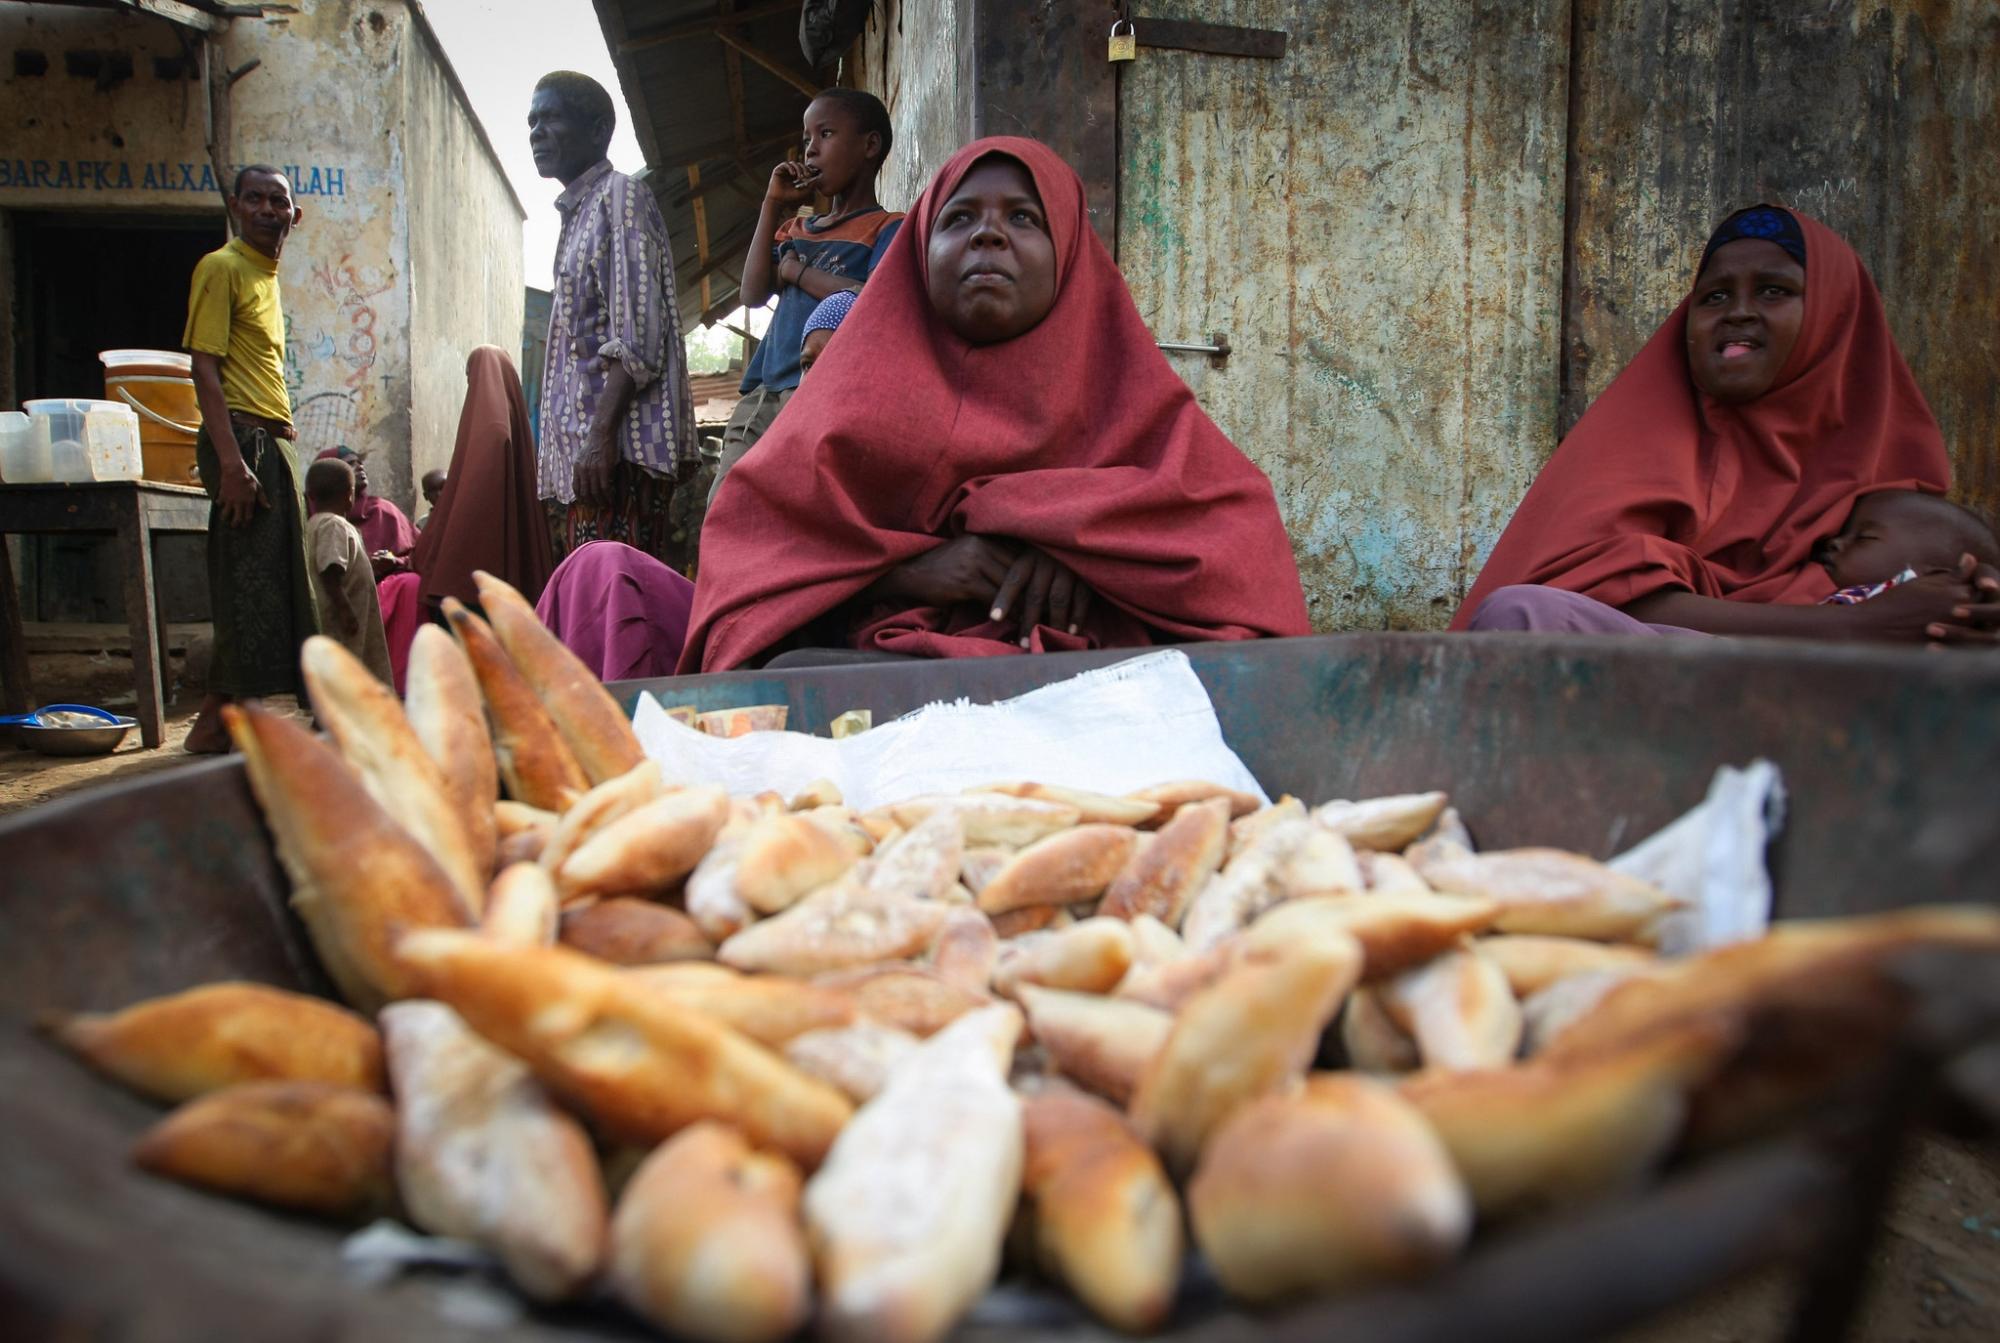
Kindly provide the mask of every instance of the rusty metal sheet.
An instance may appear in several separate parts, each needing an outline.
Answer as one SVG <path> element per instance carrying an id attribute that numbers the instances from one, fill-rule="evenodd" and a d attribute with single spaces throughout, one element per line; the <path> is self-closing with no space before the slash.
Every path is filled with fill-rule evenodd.
<path id="1" fill-rule="evenodd" d="M 1895 0 L 1838 0 L 1816 5 L 1718 5 L 1690 0 L 1578 0 L 1569 296 L 1565 315 L 1564 428 L 1573 423 L 1686 292 L 1705 234 L 1727 212 L 1763 198 L 1797 206 L 1843 233 L 1867 262 L 1881 290 L 1899 343 L 1944 430 L 1959 497 L 1991 514 L 2000 508 L 2000 266 L 2000 204 L 1989 173 L 2000 125 L 2000 6 Z"/>
<path id="2" fill-rule="evenodd" d="M 1184 355 L 1175 364 L 1213 419 L 1271 476 L 1296 552 L 1316 629 L 1438 628 L 1450 615 L 1547 450 L 1556 387 L 1568 5 L 1554 0 L 1465 6 L 1429 0 L 1397 9 L 1278 0 L 1213 3 L 1148 4 L 1158 15 L 1286 31 L 1290 39 L 1282 61 L 1254 61 L 1148 48 L 1121 73 L 1119 258 L 1141 312 L 1162 340 L 1226 331 L 1234 352 L 1221 369 Z"/>

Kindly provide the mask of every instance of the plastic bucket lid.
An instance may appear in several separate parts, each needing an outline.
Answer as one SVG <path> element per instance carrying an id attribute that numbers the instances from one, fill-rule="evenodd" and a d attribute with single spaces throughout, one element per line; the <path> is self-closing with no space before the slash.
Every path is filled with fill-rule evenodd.
<path id="1" fill-rule="evenodd" d="M 116 372 L 122 369 L 173 372 L 191 376 L 191 355 L 181 352 L 140 349 L 116 349 L 101 352 L 99 357 L 108 372 Z"/>
<path id="2" fill-rule="evenodd" d="M 124 402 L 98 399 L 70 398 L 47 398 L 24 401 L 21 407 L 31 416 L 56 416 L 77 415 L 116 410 L 130 410 Z"/>

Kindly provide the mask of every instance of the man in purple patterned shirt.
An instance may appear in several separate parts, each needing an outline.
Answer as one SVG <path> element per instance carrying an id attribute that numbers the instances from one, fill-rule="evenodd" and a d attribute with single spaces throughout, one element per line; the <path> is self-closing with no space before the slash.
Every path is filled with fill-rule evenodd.
<path id="1" fill-rule="evenodd" d="M 677 484 L 691 477 L 699 462 L 693 410 L 674 290 L 671 248 L 662 216 L 649 189 L 613 169 L 606 156 L 617 115 L 609 92 L 584 74 L 555 71 L 537 82 L 528 114 L 531 150 L 539 174 L 564 183 L 555 205 L 562 216 L 541 396 L 538 492 L 547 508 L 558 558 L 588 540 L 620 540 L 677 568 L 686 569 L 692 539 L 676 543 L 668 511 Z"/>

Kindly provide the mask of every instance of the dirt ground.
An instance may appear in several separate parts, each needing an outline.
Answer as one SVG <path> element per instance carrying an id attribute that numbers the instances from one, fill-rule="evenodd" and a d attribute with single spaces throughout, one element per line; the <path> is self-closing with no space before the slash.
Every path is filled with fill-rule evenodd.
<path id="1" fill-rule="evenodd" d="M 12 812 L 88 788 L 180 766 L 202 758 L 188 755 L 181 747 L 198 709 L 200 693 L 189 688 L 185 656 L 177 650 L 168 670 L 167 682 L 180 690 L 168 711 L 165 738 L 160 748 L 144 749 L 136 726 L 114 754 L 76 758 L 52 757 L 0 742 L 0 815 Z M 30 631 L 30 670 L 35 704 L 82 703 L 132 715 L 135 699 L 129 660 L 120 652 L 37 651 L 37 645 L 55 644 L 67 650 L 87 641 L 74 637 L 54 640 Z M 297 712 L 297 701 L 282 696 L 269 702 L 272 707 Z"/>

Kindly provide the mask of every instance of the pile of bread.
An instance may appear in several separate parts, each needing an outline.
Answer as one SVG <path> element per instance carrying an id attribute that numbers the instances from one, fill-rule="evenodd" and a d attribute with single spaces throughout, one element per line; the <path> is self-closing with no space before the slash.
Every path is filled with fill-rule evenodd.
<path id="1" fill-rule="evenodd" d="M 309 642 L 303 669 L 327 737 L 249 706 L 228 717 L 318 957 L 349 1006 L 247 983 L 224 983 L 52 1025 L 59 1040 L 119 1081 L 178 1106 L 136 1146 L 146 1169 L 240 1196 L 350 1219 L 394 1208 L 422 1230 L 488 1246 L 524 1295 L 549 1302 L 607 1289 L 641 1317 L 698 1340 L 780 1339 L 813 1319 L 830 1337 L 898 1341 L 944 1336 L 1014 1257 L 1061 1283 L 1111 1325 L 1145 1332 L 1167 1321 L 1191 1242 L 1235 1298 L 1262 1303 L 1428 1273 L 1462 1251 L 1475 1225 L 1630 1186 L 1685 1144 L 1714 1144 L 1785 1120 L 1890 1048 L 1907 1008 L 1886 967 L 1894 952 L 1925 944 L 2000 949 L 2000 913 L 1962 906 L 1779 927 L 1761 940 L 1671 961 L 1648 949 L 1675 903 L 1653 887 L 1559 850 L 1476 852 L 1440 794 L 1275 806 L 1199 782 L 1114 798 L 1019 782 L 855 813 L 828 787 L 787 799 L 663 783 L 610 697 L 506 585 L 481 577 L 483 618 L 455 605 L 414 644 L 406 707 L 332 641 Z"/>

